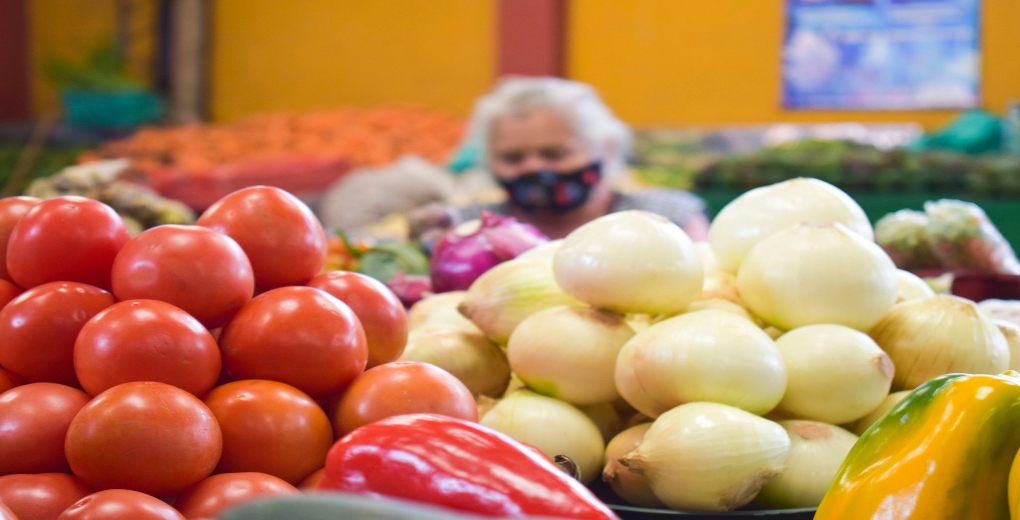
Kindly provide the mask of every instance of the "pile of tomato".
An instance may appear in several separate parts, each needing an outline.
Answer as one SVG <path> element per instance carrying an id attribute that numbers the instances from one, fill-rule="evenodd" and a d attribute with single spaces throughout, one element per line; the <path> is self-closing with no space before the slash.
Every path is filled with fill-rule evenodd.
<path id="1" fill-rule="evenodd" d="M 235 192 L 210 207 L 193 226 L 160 226 L 131 237 L 119 215 L 102 203 L 77 196 L 43 200 L 15 197 L 0 200 L 0 518 L 83 520 L 212 518 L 225 508 L 256 496 L 291 494 L 316 485 L 333 441 L 363 425 L 395 414 L 428 411 L 478 421 L 474 397 L 455 377 L 429 364 L 398 362 L 407 340 L 407 316 L 399 300 L 381 282 L 353 272 L 324 272 L 329 238 L 307 205 L 276 187 L 254 187 Z"/>

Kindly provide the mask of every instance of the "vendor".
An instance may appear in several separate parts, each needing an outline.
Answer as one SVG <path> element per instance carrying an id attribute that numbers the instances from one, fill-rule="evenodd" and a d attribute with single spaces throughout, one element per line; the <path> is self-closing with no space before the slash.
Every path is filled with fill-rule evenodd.
<path id="1" fill-rule="evenodd" d="M 690 193 L 674 190 L 644 190 L 624 193 L 616 188 L 617 181 L 626 174 L 626 160 L 631 140 L 631 130 L 613 115 L 592 87 L 582 83 L 558 78 L 515 78 L 503 82 L 493 91 L 479 100 L 469 125 L 467 142 L 478 147 L 480 166 L 490 173 L 507 194 L 506 202 L 468 206 L 460 209 L 462 220 L 478 218 L 483 211 L 514 216 L 519 220 L 533 224 L 551 238 L 562 238 L 585 223 L 609 213 L 627 210 L 643 210 L 660 214 L 682 227 L 693 240 L 707 239 L 708 222 L 702 201 Z"/>

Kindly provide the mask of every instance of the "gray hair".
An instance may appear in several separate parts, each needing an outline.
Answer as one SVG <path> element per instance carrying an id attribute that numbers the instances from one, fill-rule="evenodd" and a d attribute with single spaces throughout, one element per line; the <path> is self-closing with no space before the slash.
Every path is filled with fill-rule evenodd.
<path id="1" fill-rule="evenodd" d="M 504 80 L 497 88 L 477 101 L 468 129 L 468 141 L 476 144 L 480 150 L 482 167 L 489 167 L 489 136 L 493 122 L 500 117 L 519 114 L 541 108 L 550 108 L 558 112 L 570 125 L 578 137 L 584 141 L 595 158 L 602 161 L 604 173 L 608 178 L 623 173 L 631 143 L 631 132 L 628 126 L 616 117 L 602 101 L 595 89 L 585 83 L 552 77 L 522 77 Z"/>

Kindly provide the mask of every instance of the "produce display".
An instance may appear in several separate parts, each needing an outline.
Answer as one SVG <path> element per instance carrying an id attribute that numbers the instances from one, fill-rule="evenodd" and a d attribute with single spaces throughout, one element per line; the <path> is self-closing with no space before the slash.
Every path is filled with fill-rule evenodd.
<path id="1" fill-rule="evenodd" d="M 91 518 L 98 507 L 136 509 L 157 518 L 215 518 L 292 506 L 302 490 L 335 493 L 333 506 L 356 494 L 392 501 L 396 509 L 415 503 L 476 517 L 625 518 L 622 504 L 687 513 L 819 508 L 817 518 L 1008 518 L 1020 492 L 1009 466 L 1020 449 L 1020 374 L 1003 372 L 1020 364 L 1020 331 L 1014 308 L 940 294 L 893 262 L 854 200 L 829 183 L 805 177 L 751 190 L 727 206 L 711 225 L 708 243 L 695 244 L 679 227 L 654 214 L 627 210 L 596 219 L 553 242 L 528 226 L 490 214 L 441 238 L 432 272 L 410 269 L 417 258 L 397 248 L 330 238 L 303 202 L 283 190 L 264 186 L 242 189 L 214 203 L 191 225 L 161 225 L 132 236 L 117 211 L 96 200 L 75 196 L 0 199 L 0 414 L 0 503 L 20 518 L 42 509 L 64 519 Z M 982 500 L 953 498 L 962 485 Z M 337 266 L 388 275 L 387 282 Z"/>

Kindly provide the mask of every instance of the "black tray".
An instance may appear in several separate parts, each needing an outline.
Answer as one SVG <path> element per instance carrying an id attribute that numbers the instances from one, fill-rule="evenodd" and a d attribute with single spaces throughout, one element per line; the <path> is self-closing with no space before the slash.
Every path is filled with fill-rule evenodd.
<path id="1" fill-rule="evenodd" d="M 646 508 L 628 505 L 621 499 L 606 485 L 598 480 L 590 486 L 595 495 L 604 502 L 623 520 L 666 520 L 673 518 L 680 520 L 748 520 L 765 518 L 773 520 L 812 520 L 817 508 L 786 509 L 778 510 L 756 510 L 745 508 L 740 510 L 725 512 L 680 511 L 675 510 Z"/>

